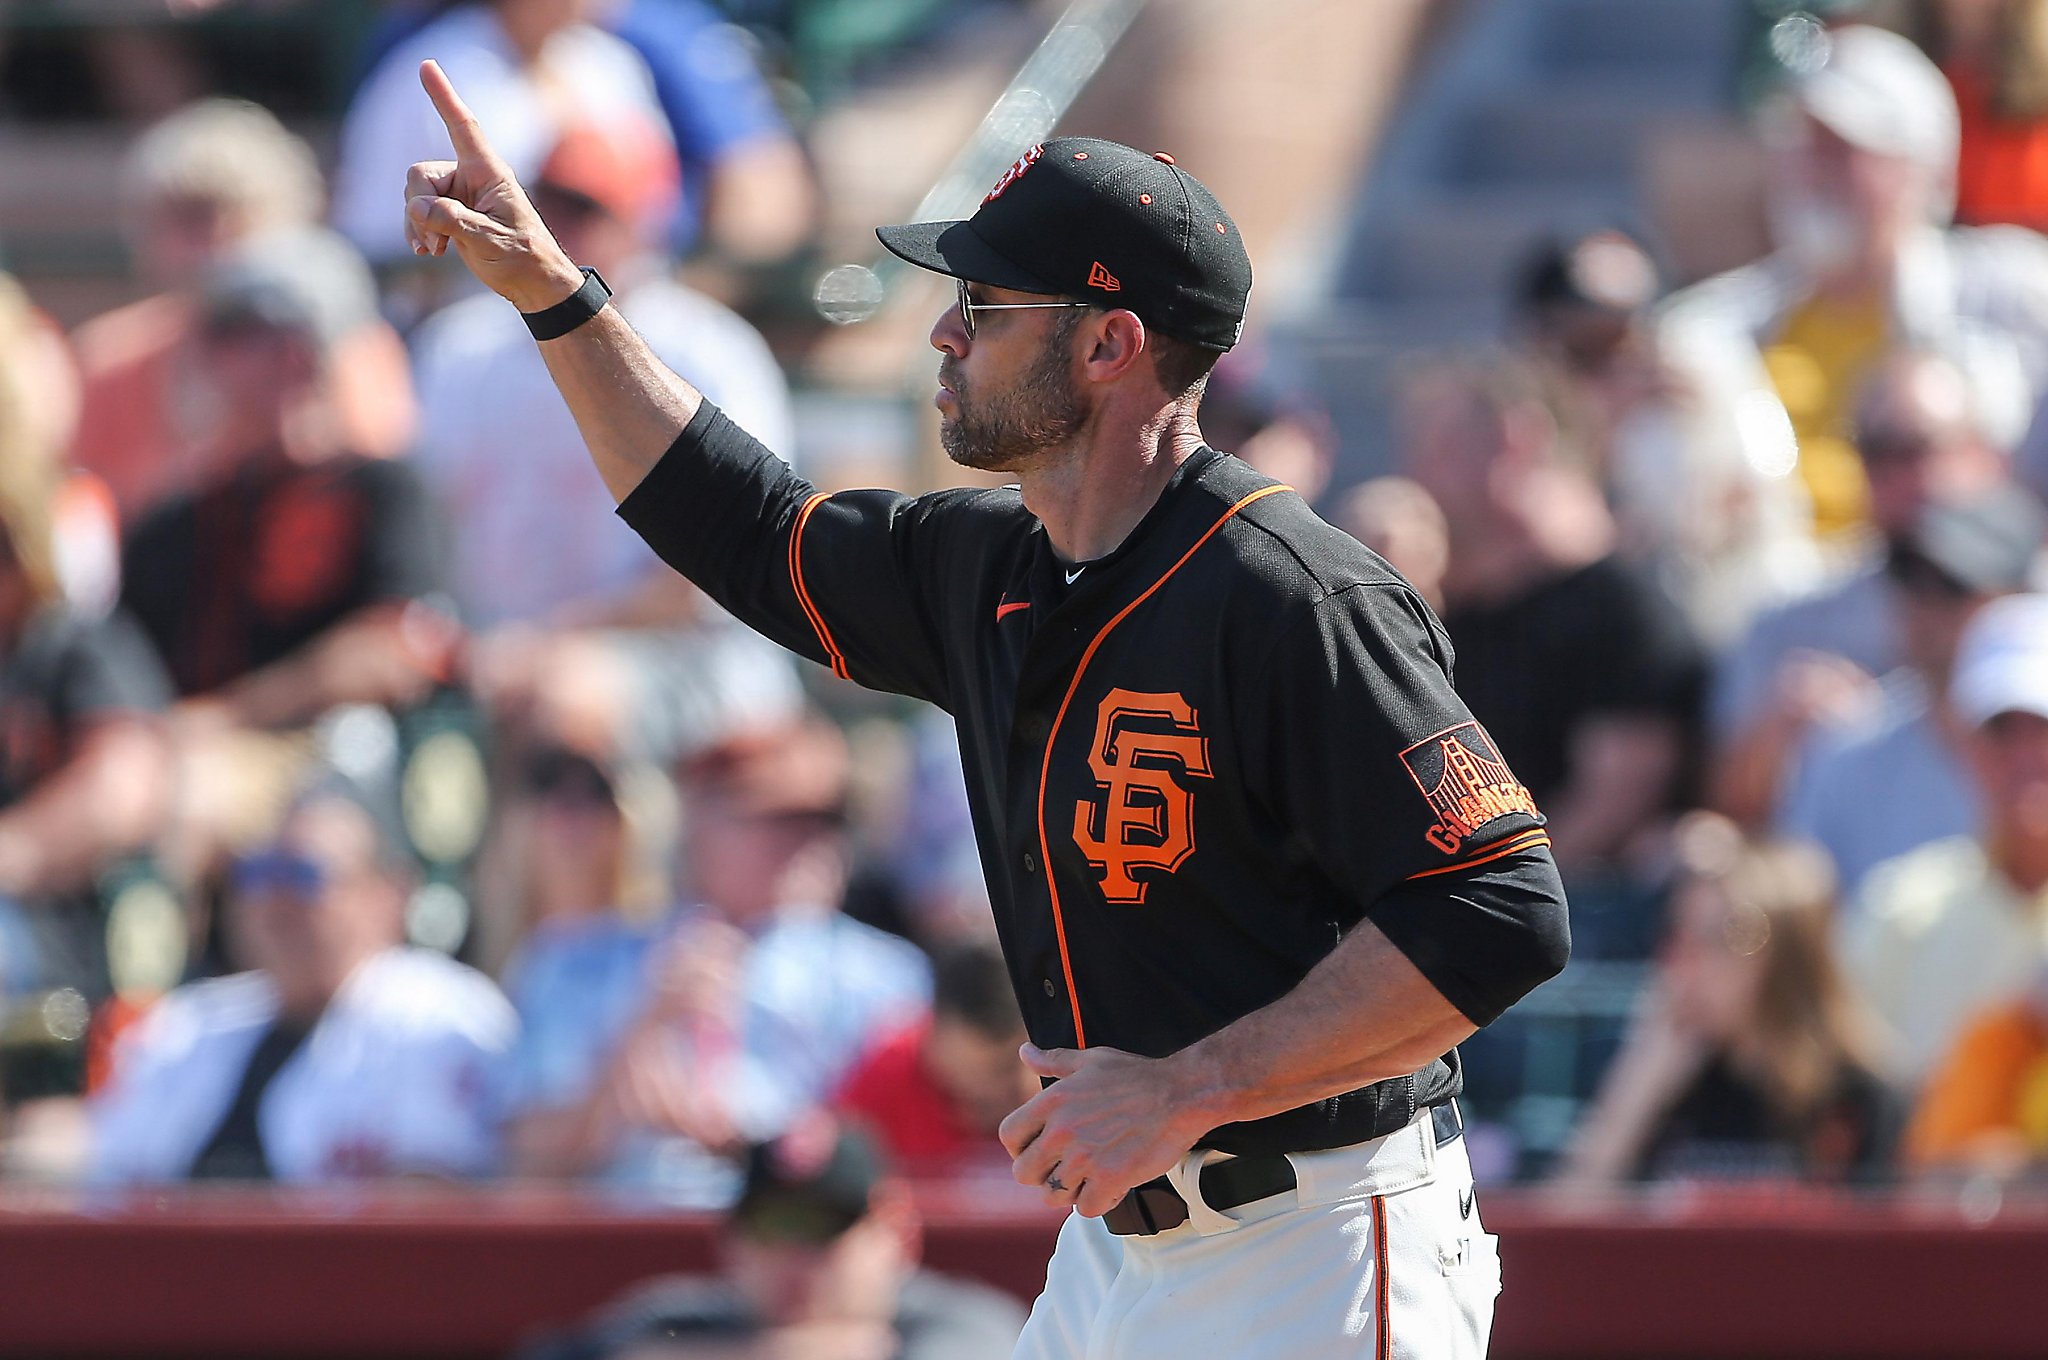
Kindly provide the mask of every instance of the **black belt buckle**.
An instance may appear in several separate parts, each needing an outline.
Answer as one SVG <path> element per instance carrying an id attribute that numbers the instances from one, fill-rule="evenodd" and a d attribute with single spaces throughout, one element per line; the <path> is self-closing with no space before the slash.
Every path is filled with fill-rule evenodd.
<path id="1" fill-rule="evenodd" d="M 1150 1236 L 1176 1228 L 1188 1220 L 1189 1212 L 1187 1204 L 1164 1176 L 1135 1187 L 1115 1206 L 1104 1214 L 1102 1221 L 1111 1233 L 1121 1236 Z"/>

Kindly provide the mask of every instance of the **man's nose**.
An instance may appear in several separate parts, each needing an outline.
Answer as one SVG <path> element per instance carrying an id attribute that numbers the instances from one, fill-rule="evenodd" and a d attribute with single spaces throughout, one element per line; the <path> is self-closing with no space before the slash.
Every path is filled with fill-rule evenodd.
<path id="1" fill-rule="evenodd" d="M 946 308 L 935 321 L 929 335 L 929 342 L 935 350 L 958 357 L 963 356 L 969 343 L 958 305 L 953 305 Z"/>

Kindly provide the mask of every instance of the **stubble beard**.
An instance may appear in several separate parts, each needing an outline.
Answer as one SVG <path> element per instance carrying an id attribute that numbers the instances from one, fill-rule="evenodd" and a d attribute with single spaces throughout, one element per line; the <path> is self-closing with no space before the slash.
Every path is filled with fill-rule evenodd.
<path id="1" fill-rule="evenodd" d="M 1075 328 L 1071 324 L 1056 326 L 1032 364 L 1009 392 L 982 401 L 979 406 L 959 375 L 942 363 L 940 379 L 954 394 L 958 414 L 941 422 L 940 439 L 949 459 L 962 467 L 991 472 L 1017 471 L 1044 453 L 1068 444 L 1085 424 L 1087 414 L 1069 370 L 1068 342 Z"/>

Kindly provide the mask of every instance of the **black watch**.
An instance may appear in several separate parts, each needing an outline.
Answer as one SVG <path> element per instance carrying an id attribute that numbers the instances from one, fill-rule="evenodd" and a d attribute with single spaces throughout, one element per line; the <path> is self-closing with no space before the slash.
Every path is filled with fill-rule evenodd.
<path id="1" fill-rule="evenodd" d="M 581 271 L 585 278 L 583 285 L 574 293 L 562 301 L 538 312 L 519 313 L 536 340 L 545 341 L 564 336 L 597 315 L 612 296 L 612 290 L 595 267 L 582 266 Z"/>

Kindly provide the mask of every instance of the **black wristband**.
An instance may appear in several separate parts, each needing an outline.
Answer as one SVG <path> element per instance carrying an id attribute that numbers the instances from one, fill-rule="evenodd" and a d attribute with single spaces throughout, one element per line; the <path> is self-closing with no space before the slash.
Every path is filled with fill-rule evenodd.
<path id="1" fill-rule="evenodd" d="M 598 314 L 612 295 L 612 290 L 594 267 L 582 266 L 581 271 L 585 277 L 583 285 L 567 299 L 537 312 L 519 313 L 536 340 L 545 341 L 566 335 Z"/>

